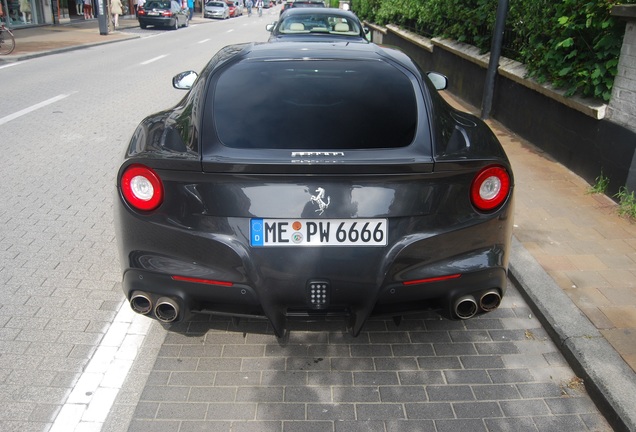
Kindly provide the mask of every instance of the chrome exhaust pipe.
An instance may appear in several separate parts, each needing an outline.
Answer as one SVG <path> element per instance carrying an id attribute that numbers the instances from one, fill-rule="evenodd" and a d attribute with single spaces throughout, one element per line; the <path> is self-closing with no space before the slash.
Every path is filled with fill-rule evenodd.
<path id="1" fill-rule="evenodd" d="M 478 308 L 477 304 L 474 298 L 470 296 L 465 296 L 456 300 L 454 306 L 454 311 L 456 316 L 461 319 L 467 319 L 471 318 L 476 315 Z"/>
<path id="2" fill-rule="evenodd" d="M 492 311 L 499 307 L 501 303 L 501 296 L 497 290 L 492 290 L 483 294 L 480 299 L 480 308 L 485 311 L 488 312 Z"/>
<path id="3" fill-rule="evenodd" d="M 176 301 L 171 298 L 167 297 L 162 297 L 158 299 L 158 300 L 154 310 L 155 315 L 159 321 L 166 323 L 170 323 L 176 320 L 179 316 L 179 306 Z"/>
<path id="4" fill-rule="evenodd" d="M 145 315 L 149 314 L 152 309 L 152 301 L 150 297 L 147 293 L 140 291 L 136 291 L 132 293 L 130 300 L 130 305 L 133 311 L 140 314 Z"/>

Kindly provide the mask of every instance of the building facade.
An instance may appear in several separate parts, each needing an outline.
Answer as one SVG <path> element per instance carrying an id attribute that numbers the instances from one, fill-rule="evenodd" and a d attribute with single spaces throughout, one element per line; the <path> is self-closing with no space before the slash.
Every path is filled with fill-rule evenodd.
<path id="1" fill-rule="evenodd" d="M 50 2 L 56 0 L 0 0 L 5 15 L 3 19 L 6 25 L 10 28 L 16 28 L 33 25 L 45 24 L 48 12 L 48 17 L 52 17 L 51 10 L 51 6 Z"/>
<path id="2" fill-rule="evenodd" d="M 3 20 L 10 29 L 49 24 L 57 24 L 66 23 L 76 19 L 84 19 L 83 6 L 83 0 L 0 0 L 5 15 Z M 134 13 L 133 4 L 133 0 L 122 0 L 124 15 Z M 93 16 L 95 16 L 95 11 L 103 9 L 103 0 L 92 0 L 93 8 Z"/>

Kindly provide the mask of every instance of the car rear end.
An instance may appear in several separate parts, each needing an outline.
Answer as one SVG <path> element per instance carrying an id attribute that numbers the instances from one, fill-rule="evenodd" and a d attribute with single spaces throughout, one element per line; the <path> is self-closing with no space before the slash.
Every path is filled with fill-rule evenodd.
<path id="1" fill-rule="evenodd" d="M 174 27 L 175 21 L 177 20 L 177 16 L 171 11 L 171 1 L 158 1 L 154 0 L 146 3 L 138 11 L 137 17 L 141 27 L 144 28 L 147 26 Z"/>
<path id="2" fill-rule="evenodd" d="M 124 267 L 124 289 L 134 308 L 166 322 L 180 320 L 191 312 L 268 319 L 278 335 L 284 334 L 289 319 L 341 316 L 356 335 L 369 316 L 411 313 L 434 309 L 451 319 L 464 319 L 495 309 L 505 291 L 508 250 L 512 227 L 512 174 L 506 158 L 493 136 L 476 126 L 441 125 L 438 119 L 454 115 L 440 100 L 433 102 L 429 84 L 413 70 L 367 49 L 343 59 L 341 52 L 315 52 L 308 58 L 290 56 L 291 50 L 272 60 L 269 48 L 246 55 L 212 72 L 194 88 L 182 109 L 145 121 L 132 139 L 129 159 L 121 166 L 117 224 Z M 437 159 L 437 140 L 446 133 L 450 141 L 463 139 L 466 149 L 461 156 Z M 131 179 L 146 179 L 150 186 L 136 189 L 158 191 L 148 200 L 137 200 Z M 163 160 L 149 159 L 147 151 L 135 153 L 151 141 L 156 149 L 172 149 L 172 154 Z M 258 79 L 269 84 L 258 91 L 236 95 L 235 88 Z M 480 152 L 481 143 L 470 139 L 491 140 L 483 146 L 497 151 Z M 199 101 L 192 93 L 205 94 Z"/>

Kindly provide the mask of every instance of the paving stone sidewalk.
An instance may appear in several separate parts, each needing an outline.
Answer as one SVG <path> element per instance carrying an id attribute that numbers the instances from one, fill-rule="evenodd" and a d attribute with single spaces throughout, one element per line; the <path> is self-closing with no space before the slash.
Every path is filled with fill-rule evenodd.
<path id="1" fill-rule="evenodd" d="M 612 431 L 586 393 L 583 383 L 575 375 L 515 288 L 511 285 L 501 308 L 493 313 L 465 322 L 443 320 L 433 313 L 409 317 L 396 326 L 392 320 L 370 319 L 359 337 L 353 339 L 345 330 L 342 321 L 296 324 L 286 343 L 279 343 L 267 323 L 259 321 L 243 322 L 236 328 L 229 319 L 211 318 L 179 326 L 167 335 L 159 324 L 139 357 L 157 360 L 139 363 L 134 368 L 105 425 L 105 430 L 116 432 L 160 431 L 165 432 L 224 431 L 244 432 L 339 431 L 453 432 L 470 431 Z"/>
<path id="2" fill-rule="evenodd" d="M 515 217 L 514 236 L 603 335 L 631 368 L 636 371 L 636 223 L 618 215 L 618 205 L 607 196 L 590 193 L 590 185 L 535 146 L 506 129 L 495 121 L 489 121 L 490 126 L 502 142 L 511 161 L 515 177 Z M 475 108 L 450 97 L 454 104 L 475 113 Z"/>
<path id="3" fill-rule="evenodd" d="M 515 171 L 518 179 L 519 195 L 525 198 L 518 200 L 515 215 L 515 236 L 598 329 L 632 368 L 636 370 L 636 224 L 618 216 L 616 204 L 604 195 L 590 195 L 588 191 L 589 185 L 557 163 L 543 164 L 549 157 L 519 143 L 513 143 L 506 149 L 512 159 L 524 162 L 515 164 Z M 533 153 L 536 157 L 524 157 L 524 153 Z"/>

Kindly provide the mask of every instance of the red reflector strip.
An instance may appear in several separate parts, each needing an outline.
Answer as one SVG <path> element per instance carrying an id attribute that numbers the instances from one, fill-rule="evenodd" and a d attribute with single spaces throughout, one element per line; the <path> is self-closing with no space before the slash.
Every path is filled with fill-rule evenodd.
<path id="1" fill-rule="evenodd" d="M 406 281 L 402 282 L 404 286 L 405 285 L 411 285 L 428 283 L 448 280 L 460 278 L 462 274 L 455 274 L 451 275 L 422 279 Z"/>
<path id="2" fill-rule="evenodd" d="M 180 276 L 174 276 L 173 274 L 172 278 L 173 280 L 180 281 L 211 285 L 228 286 L 232 286 L 233 284 L 232 282 L 220 281 L 210 280 L 197 278 L 193 278 Z"/>

